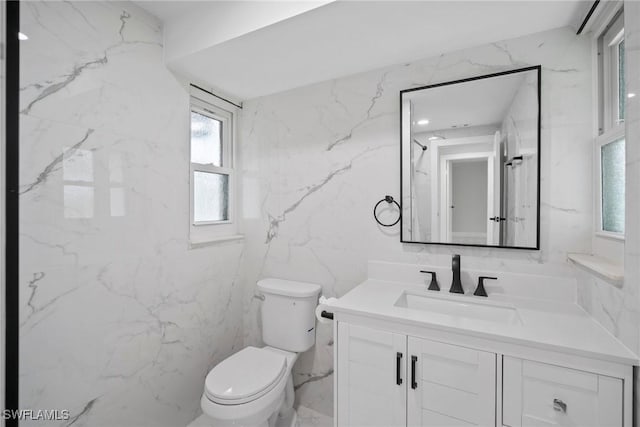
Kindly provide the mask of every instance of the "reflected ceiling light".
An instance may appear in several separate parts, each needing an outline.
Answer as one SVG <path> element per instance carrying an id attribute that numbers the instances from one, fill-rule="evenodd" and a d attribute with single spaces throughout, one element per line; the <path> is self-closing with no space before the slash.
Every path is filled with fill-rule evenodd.
<path id="1" fill-rule="evenodd" d="M 446 138 L 440 135 L 433 135 L 428 138 L 429 141 L 441 140 L 446 139 Z"/>
<path id="2" fill-rule="evenodd" d="M 429 120 L 427 119 L 422 119 L 416 122 L 418 123 L 416 124 L 421 125 L 425 125 L 429 124 Z"/>
<path id="3" fill-rule="evenodd" d="M 30 38 L 27 35 L 21 32 L 18 32 L 18 39 L 22 41 L 28 40 Z"/>
<path id="4" fill-rule="evenodd" d="M 630 98 L 632 98 L 636 96 L 636 94 L 634 93 L 628 93 L 627 97 Z"/>

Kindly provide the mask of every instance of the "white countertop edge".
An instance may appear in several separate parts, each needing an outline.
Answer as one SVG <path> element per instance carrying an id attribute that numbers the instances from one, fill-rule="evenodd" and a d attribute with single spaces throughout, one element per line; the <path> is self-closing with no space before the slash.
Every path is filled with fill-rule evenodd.
<path id="1" fill-rule="evenodd" d="M 516 337 L 495 334 L 474 330 L 429 322 L 419 321 L 376 313 L 336 306 L 332 306 L 328 308 L 334 313 L 341 313 L 390 321 L 391 322 L 421 327 L 425 327 L 433 329 L 473 336 L 480 338 L 538 348 L 544 350 L 549 350 L 558 352 L 574 354 L 583 357 L 628 365 L 640 366 L 640 359 L 588 351 L 580 349 L 524 339 L 520 339 Z"/>
<path id="2" fill-rule="evenodd" d="M 603 361 L 627 365 L 640 366 L 640 357 L 628 348 L 616 337 L 599 323 L 577 303 L 553 302 L 538 299 L 511 297 L 502 297 L 496 301 L 513 305 L 520 310 L 525 310 L 519 314 L 527 317 L 521 319 L 529 326 L 520 331 L 509 326 L 495 330 L 493 324 L 486 330 L 480 322 L 475 321 L 471 324 L 456 325 L 450 322 L 441 322 L 434 319 L 415 317 L 416 311 L 399 312 L 383 303 L 388 300 L 392 304 L 402 292 L 423 289 L 422 285 L 368 279 L 327 307 L 330 312 L 338 313 L 338 322 L 340 313 L 372 319 L 377 319 L 394 323 L 426 328 L 509 344 L 513 344 L 571 355 L 575 355 Z M 542 329 L 530 322 L 540 316 L 535 314 L 540 305 L 551 308 L 555 305 L 550 313 L 565 313 L 570 316 L 576 315 L 588 322 L 581 325 L 592 336 L 602 334 L 603 344 L 582 345 L 578 342 L 572 343 L 557 335 L 553 326 L 541 324 Z M 551 326 L 549 339 L 544 339 L 544 332 L 542 337 L 534 331 L 543 331 Z"/>

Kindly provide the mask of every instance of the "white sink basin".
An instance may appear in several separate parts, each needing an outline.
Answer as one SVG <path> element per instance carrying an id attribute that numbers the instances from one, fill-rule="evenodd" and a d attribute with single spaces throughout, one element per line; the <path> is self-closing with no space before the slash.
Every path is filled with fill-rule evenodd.
<path id="1" fill-rule="evenodd" d="M 476 297 L 460 295 L 441 295 L 431 294 L 427 292 L 422 293 L 405 291 L 395 303 L 394 306 L 398 307 L 461 318 L 486 321 L 511 325 L 521 325 L 522 322 L 516 308 L 509 305 L 490 301 L 479 300 L 482 297 Z"/>

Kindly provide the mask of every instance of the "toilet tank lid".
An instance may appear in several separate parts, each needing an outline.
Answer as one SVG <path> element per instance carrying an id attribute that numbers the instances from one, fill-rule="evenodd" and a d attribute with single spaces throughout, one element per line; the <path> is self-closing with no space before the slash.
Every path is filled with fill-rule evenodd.
<path id="1" fill-rule="evenodd" d="M 304 282 L 287 280 L 272 278 L 265 278 L 257 282 L 257 286 L 263 293 L 280 295 L 300 298 L 317 296 L 321 290 L 321 286 L 316 284 Z"/>

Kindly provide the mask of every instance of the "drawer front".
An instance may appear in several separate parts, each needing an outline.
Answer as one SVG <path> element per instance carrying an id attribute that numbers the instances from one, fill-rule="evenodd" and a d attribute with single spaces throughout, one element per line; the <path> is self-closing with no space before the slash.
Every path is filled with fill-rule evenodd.
<path id="1" fill-rule="evenodd" d="M 504 424 L 512 427 L 521 426 L 592 426 L 597 427 L 622 426 L 622 380 L 567 368 L 530 361 L 505 358 L 504 369 L 503 412 Z"/>

